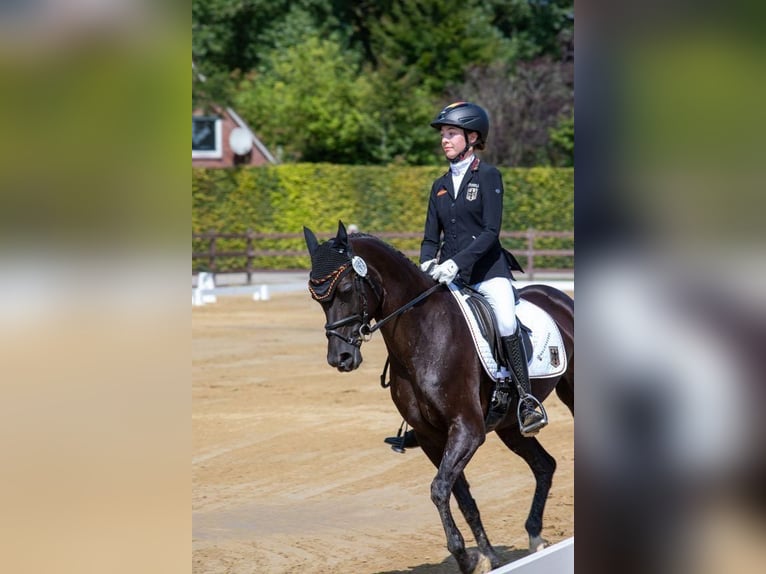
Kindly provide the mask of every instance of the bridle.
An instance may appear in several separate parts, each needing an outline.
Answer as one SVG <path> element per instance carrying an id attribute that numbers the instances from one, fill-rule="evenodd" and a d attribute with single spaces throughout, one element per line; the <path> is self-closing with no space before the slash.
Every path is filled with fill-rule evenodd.
<path id="1" fill-rule="evenodd" d="M 386 323 L 409 309 L 436 291 L 442 285 L 437 283 L 380 321 L 376 321 L 374 325 L 370 325 L 370 316 L 368 312 L 367 298 L 364 286 L 365 280 L 370 286 L 378 300 L 378 308 L 382 303 L 383 298 L 379 287 L 371 280 L 366 272 L 366 263 L 363 276 L 357 269 L 357 265 L 353 266 L 355 292 L 360 294 L 362 302 L 362 311 L 335 321 L 324 325 L 327 338 L 334 336 L 353 346 L 360 348 L 362 343 L 370 340 L 374 332 L 383 327 Z M 345 336 L 337 331 L 336 329 L 359 321 L 359 327 L 351 335 Z M 345 273 L 346 269 L 340 268 L 336 273 Z"/>
<path id="2" fill-rule="evenodd" d="M 357 313 L 324 325 L 327 338 L 334 336 L 339 338 L 348 344 L 360 348 L 362 343 L 370 340 L 373 332 L 379 328 L 377 323 L 371 327 L 369 323 L 371 318 L 368 309 L 368 304 L 366 292 L 364 288 L 364 282 L 368 283 L 378 299 L 378 307 L 382 301 L 382 296 L 379 289 L 366 273 L 363 277 L 357 272 L 355 268 L 350 268 L 354 276 L 354 292 L 359 294 L 361 301 L 361 313 Z M 357 322 L 360 326 L 347 337 L 340 333 L 335 329 Z M 346 269 L 341 269 L 340 272 L 345 273 Z"/>

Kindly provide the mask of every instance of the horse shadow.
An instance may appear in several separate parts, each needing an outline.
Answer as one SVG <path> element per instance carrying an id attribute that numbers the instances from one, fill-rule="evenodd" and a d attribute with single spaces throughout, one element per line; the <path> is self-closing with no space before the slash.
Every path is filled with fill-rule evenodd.
<path id="1" fill-rule="evenodd" d="M 454 557 L 450 555 L 438 564 L 422 564 L 403 570 L 380 571 L 374 574 L 460 574 L 460 570 Z M 504 566 L 528 555 L 530 551 L 523 549 L 515 549 L 505 546 L 494 546 L 496 552 L 502 561 Z"/>

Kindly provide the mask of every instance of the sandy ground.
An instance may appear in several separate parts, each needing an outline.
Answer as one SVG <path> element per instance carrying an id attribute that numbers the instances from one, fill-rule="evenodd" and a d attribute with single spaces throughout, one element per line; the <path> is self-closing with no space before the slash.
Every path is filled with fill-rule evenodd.
<path id="1" fill-rule="evenodd" d="M 429 493 L 435 469 L 418 448 L 397 455 L 381 441 L 397 429 L 401 419 L 379 380 L 386 352 L 379 334 L 362 347 L 364 361 L 359 371 L 341 374 L 327 365 L 323 313 L 307 292 L 276 294 L 268 301 L 256 302 L 247 297 L 219 297 L 218 303 L 192 309 L 193 357 L 193 499 L 193 573 L 334 573 L 435 574 L 458 573 L 457 565 L 446 548 L 443 530 Z M 533 476 L 523 461 L 505 448 L 496 436 L 491 435 L 465 470 L 491 542 L 507 562 L 526 556 L 527 540 L 524 524 L 533 492 Z M 574 535 L 573 421 L 566 407 L 553 395 L 546 403 L 551 423 L 540 435 L 541 442 L 559 463 L 546 509 L 543 536 L 554 543 Z M 453 502 L 456 519 L 470 547 L 476 544 Z"/>

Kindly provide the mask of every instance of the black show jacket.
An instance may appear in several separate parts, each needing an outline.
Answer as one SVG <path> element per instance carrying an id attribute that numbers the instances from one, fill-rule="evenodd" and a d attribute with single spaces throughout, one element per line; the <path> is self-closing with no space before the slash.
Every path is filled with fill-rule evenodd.
<path id="1" fill-rule="evenodd" d="M 502 206 L 504 190 L 501 175 L 498 169 L 475 158 L 463 179 L 457 197 L 453 197 L 452 177 L 450 171 L 434 181 L 431 189 L 420 255 L 420 263 L 436 258 L 438 252 L 440 263 L 452 258 L 459 268 L 459 276 L 465 284 L 473 284 L 495 277 L 513 278 L 511 270 L 523 271 L 515 258 L 500 245 L 499 236 L 502 220 Z"/>

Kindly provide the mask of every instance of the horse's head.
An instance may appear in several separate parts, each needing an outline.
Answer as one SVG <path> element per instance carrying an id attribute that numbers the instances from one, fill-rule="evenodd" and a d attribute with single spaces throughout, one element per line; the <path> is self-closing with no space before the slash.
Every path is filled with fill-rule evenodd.
<path id="1" fill-rule="evenodd" d="M 370 334 L 371 304 L 377 303 L 368 299 L 375 294 L 375 289 L 369 278 L 367 266 L 364 260 L 353 253 L 344 224 L 340 221 L 336 237 L 320 245 L 314 233 L 304 226 L 304 234 L 312 265 L 309 283 L 309 289 L 313 299 L 321 304 L 326 316 L 325 330 L 328 340 L 327 363 L 341 371 L 351 371 L 359 367 L 362 361 L 360 349 L 362 343 Z"/>

